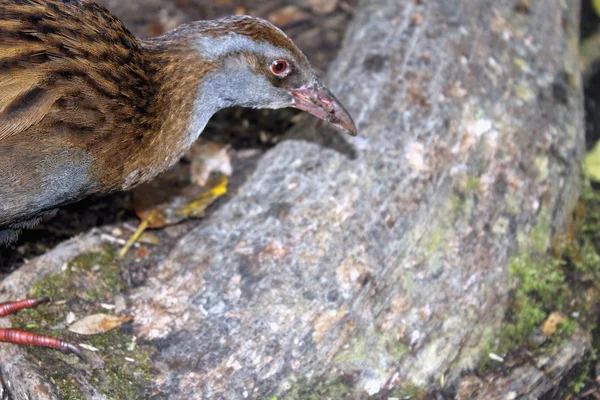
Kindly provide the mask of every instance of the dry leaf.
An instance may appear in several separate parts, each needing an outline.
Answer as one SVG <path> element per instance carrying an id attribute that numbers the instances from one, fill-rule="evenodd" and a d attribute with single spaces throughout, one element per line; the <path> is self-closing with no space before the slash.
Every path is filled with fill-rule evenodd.
<path id="1" fill-rule="evenodd" d="M 525 14 L 529 12 L 531 8 L 531 4 L 532 0 L 517 0 L 516 4 L 515 5 L 515 10 L 520 13 Z"/>
<path id="2" fill-rule="evenodd" d="M 136 207 L 136 212 L 142 220 L 136 231 L 129 239 L 126 244 L 119 253 L 119 257 L 123 258 L 131 248 L 140 238 L 148 228 L 160 228 L 178 223 L 191 218 L 202 218 L 207 208 L 219 198 L 227 193 L 228 178 L 224 175 L 215 176 L 213 174 L 209 179 L 206 186 L 202 187 L 195 185 L 189 185 L 182 190 L 179 194 L 173 197 L 167 202 L 150 209 L 145 209 L 142 207 Z"/>
<path id="3" fill-rule="evenodd" d="M 144 232 L 140 237 L 138 241 L 140 243 L 146 244 L 153 245 L 155 246 L 160 244 L 160 240 L 158 236 L 152 233 L 148 232 Z"/>
<path id="4" fill-rule="evenodd" d="M 230 177 L 232 173 L 232 167 L 229 152 L 229 146 L 225 146 L 217 143 L 199 140 L 192 147 L 186 157 L 191 160 L 191 179 L 192 183 L 202 186 L 206 185 L 209 177 L 214 171 Z"/>
<path id="5" fill-rule="evenodd" d="M 86 317 L 74 323 L 69 327 L 68 331 L 82 335 L 92 335 L 105 333 L 121 326 L 125 323 L 130 321 L 134 318 L 130 316 L 120 316 L 105 314 L 95 314 Z"/>
<path id="6" fill-rule="evenodd" d="M 567 320 L 567 317 L 563 314 L 559 312 L 552 312 L 547 318 L 544 322 L 542 326 L 542 333 L 548 337 L 554 334 L 557 329 L 558 324 Z"/>
<path id="7" fill-rule="evenodd" d="M 228 180 L 226 175 L 221 175 L 216 177 L 211 181 L 208 182 L 202 193 L 198 194 L 192 199 L 193 201 L 187 203 L 182 207 L 175 210 L 175 216 L 189 218 L 202 218 L 204 215 L 207 208 L 219 198 L 227 193 Z"/>
<path id="8" fill-rule="evenodd" d="M 309 0 L 310 7 L 315 13 L 320 14 L 326 14 L 330 13 L 336 9 L 339 0 Z"/>
<path id="9" fill-rule="evenodd" d="M 145 222 L 147 228 L 160 228 L 176 224 L 186 219 L 202 217 L 207 207 L 227 192 L 228 176 L 221 174 L 209 176 L 206 185 L 199 186 L 195 184 L 179 185 L 168 183 L 165 177 L 160 177 L 149 183 L 141 185 L 133 190 L 134 195 L 133 208 L 138 217 Z"/>
<path id="10" fill-rule="evenodd" d="M 308 20 L 311 16 L 307 13 L 296 6 L 292 5 L 287 6 L 272 12 L 268 14 L 267 19 L 274 24 L 280 27 L 285 27 L 293 23 Z"/>
<path id="11" fill-rule="evenodd" d="M 423 23 L 424 19 L 423 15 L 418 13 L 412 15 L 410 21 L 411 21 L 411 25 L 415 26 L 419 26 Z"/>

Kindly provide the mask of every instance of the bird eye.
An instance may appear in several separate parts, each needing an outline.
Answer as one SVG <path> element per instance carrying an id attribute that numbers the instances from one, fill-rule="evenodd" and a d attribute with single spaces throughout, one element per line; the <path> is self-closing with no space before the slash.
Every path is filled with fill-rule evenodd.
<path id="1" fill-rule="evenodd" d="M 286 76 L 289 71 L 288 63 L 285 61 L 281 60 L 277 60 L 272 63 L 271 67 L 271 71 L 276 75 L 281 76 Z"/>

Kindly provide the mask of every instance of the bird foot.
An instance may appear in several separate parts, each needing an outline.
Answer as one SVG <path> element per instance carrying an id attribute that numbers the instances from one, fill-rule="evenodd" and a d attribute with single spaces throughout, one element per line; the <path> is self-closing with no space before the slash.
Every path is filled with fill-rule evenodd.
<path id="1" fill-rule="evenodd" d="M 0 342 L 12 343 L 26 345 L 32 345 L 50 348 L 58 350 L 68 354 L 74 354 L 79 357 L 82 361 L 86 361 L 80 350 L 75 346 L 60 339 L 36 334 L 22 330 L 6 328 L 0 328 Z M 23 309 L 30 308 L 34 308 L 41 304 L 47 303 L 51 300 L 47 297 L 42 297 L 34 299 L 27 299 L 19 301 L 0 303 L 0 316 L 5 316 L 13 314 Z"/>

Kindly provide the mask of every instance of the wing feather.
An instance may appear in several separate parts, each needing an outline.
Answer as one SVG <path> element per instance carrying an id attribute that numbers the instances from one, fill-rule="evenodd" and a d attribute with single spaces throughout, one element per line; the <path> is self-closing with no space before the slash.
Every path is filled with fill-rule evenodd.
<path id="1" fill-rule="evenodd" d="M 60 93 L 45 90 L 40 87 L 40 78 L 34 74 L 22 74 L 0 74 L 0 141 L 7 139 L 12 136 L 25 131 L 32 126 L 40 122 L 52 108 Z"/>
<path id="2" fill-rule="evenodd" d="M 118 127 L 125 126 L 145 103 L 148 97 L 146 81 L 145 59 L 140 45 L 130 32 L 109 12 L 91 1 L 61 0 L 0 0 L 0 143 L 23 133 L 34 130 L 42 135 L 53 134 L 80 135 L 81 143 L 92 142 L 111 133 L 119 132 Z"/>

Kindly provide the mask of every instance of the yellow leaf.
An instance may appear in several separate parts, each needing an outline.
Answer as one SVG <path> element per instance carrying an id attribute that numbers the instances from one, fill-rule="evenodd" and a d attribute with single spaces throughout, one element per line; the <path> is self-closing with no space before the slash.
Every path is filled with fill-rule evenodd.
<path id="1" fill-rule="evenodd" d="M 567 320 L 566 316 L 559 312 L 552 312 L 545 321 L 542 326 L 542 331 L 545 336 L 549 337 L 555 333 L 559 324 Z"/>
<path id="2" fill-rule="evenodd" d="M 119 254 L 119 258 L 124 258 L 135 243 L 139 241 L 141 237 L 148 228 L 158 228 L 173 224 L 189 218 L 202 218 L 207 208 L 212 204 L 220 197 L 227 194 L 228 177 L 220 173 L 217 178 L 208 182 L 207 187 L 199 194 L 194 197 L 192 201 L 187 203 L 179 208 L 173 210 L 174 205 L 168 204 L 151 210 L 149 214 L 142 220 L 136 231 L 121 250 Z"/>
<path id="3" fill-rule="evenodd" d="M 592 0 L 592 4 L 595 11 L 598 16 L 600 16 L 600 0 Z"/>
<path id="4" fill-rule="evenodd" d="M 217 181 L 206 191 L 202 193 L 189 203 L 183 208 L 176 211 L 176 215 L 184 215 L 192 217 L 202 217 L 206 209 L 220 197 L 227 193 L 228 178 L 224 175 L 220 175 Z"/>
<path id="5" fill-rule="evenodd" d="M 140 224 L 138 228 L 134 234 L 130 238 L 127 242 L 125 246 L 120 250 L 119 254 L 119 258 L 124 258 L 128 252 L 139 239 L 143 234 L 153 220 L 161 216 L 160 210 L 154 209 L 150 213 Z"/>

